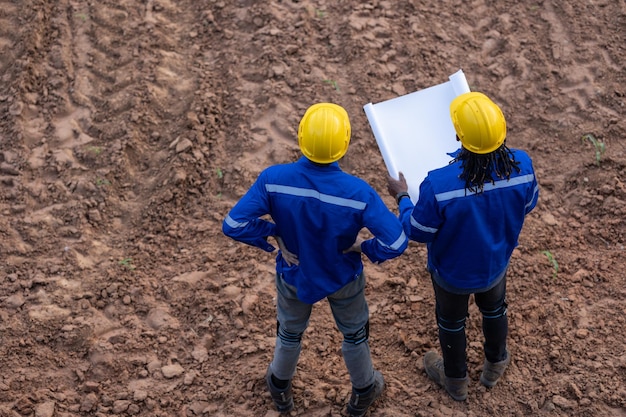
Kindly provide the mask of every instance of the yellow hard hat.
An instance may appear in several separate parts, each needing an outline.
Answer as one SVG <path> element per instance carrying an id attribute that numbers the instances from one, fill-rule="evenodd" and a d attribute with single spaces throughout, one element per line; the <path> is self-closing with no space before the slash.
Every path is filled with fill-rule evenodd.
<path id="1" fill-rule="evenodd" d="M 486 154 L 496 150 L 501 146 L 505 139 L 506 135 L 506 122 L 503 114 L 500 108 L 490 99 L 484 94 L 477 92 L 468 92 L 460 95 L 453 100 L 450 105 L 450 114 L 456 133 L 464 148 L 476 154 Z"/>
<path id="2" fill-rule="evenodd" d="M 317 103 L 308 108 L 300 122 L 298 132 L 298 140 L 300 148 L 303 154 L 310 160 L 317 163 L 330 163 L 338 160 L 344 156 L 347 151 L 349 145 L 351 134 L 351 128 L 349 118 L 345 109 L 338 105 L 331 103 Z"/>

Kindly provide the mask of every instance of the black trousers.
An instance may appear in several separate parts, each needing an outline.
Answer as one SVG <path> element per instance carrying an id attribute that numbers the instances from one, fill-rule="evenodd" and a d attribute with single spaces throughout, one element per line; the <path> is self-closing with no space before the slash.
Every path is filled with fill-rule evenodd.
<path id="1" fill-rule="evenodd" d="M 467 345 L 465 323 L 468 316 L 468 304 L 470 294 L 456 294 L 445 290 L 432 280 L 436 299 L 436 315 L 439 333 L 439 339 L 442 351 L 446 376 L 456 378 L 464 378 L 467 372 L 466 349 Z M 506 358 L 506 340 L 508 332 L 508 325 L 506 295 L 506 273 L 499 283 L 487 291 L 474 294 L 475 301 L 482 315 L 482 327 L 484 339 L 483 347 L 486 360 L 490 362 L 498 362 Z"/>

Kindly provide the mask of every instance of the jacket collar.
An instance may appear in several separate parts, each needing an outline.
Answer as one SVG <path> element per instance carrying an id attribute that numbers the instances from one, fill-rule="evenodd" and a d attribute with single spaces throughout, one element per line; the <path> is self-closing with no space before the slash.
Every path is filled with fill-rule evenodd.
<path id="1" fill-rule="evenodd" d="M 329 164 L 319 164 L 314 162 L 310 160 L 304 156 L 303 156 L 296 162 L 303 166 L 307 169 L 311 169 L 317 171 L 340 171 L 339 163 L 336 161 Z"/>

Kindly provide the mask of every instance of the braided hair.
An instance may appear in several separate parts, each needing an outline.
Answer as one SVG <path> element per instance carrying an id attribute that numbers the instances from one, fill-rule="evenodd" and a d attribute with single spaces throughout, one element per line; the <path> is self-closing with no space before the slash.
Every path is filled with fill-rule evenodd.
<path id="1" fill-rule="evenodd" d="M 465 189 L 473 193 L 480 193 L 484 191 L 484 184 L 490 182 L 495 183 L 496 179 L 509 179 L 514 170 L 518 173 L 520 172 L 519 166 L 520 162 L 516 160 L 512 151 L 503 143 L 499 148 L 492 152 L 485 154 L 476 154 L 462 147 L 460 152 L 450 163 L 461 162 L 462 172 L 459 178 L 465 181 Z"/>

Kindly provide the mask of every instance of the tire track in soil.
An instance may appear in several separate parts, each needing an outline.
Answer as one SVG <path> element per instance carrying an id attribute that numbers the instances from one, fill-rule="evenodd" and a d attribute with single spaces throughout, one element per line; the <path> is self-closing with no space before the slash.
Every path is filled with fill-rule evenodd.
<path id="1" fill-rule="evenodd" d="M 61 259 L 53 259 L 60 256 L 54 232 L 65 233 L 57 214 L 63 207 L 64 193 L 58 189 L 55 172 L 47 169 L 38 154 L 38 145 L 45 137 L 49 114 L 49 85 L 56 81 L 43 68 L 55 23 L 46 5 L 36 1 L 4 2 L 0 3 L 1 46 L 2 62 L 0 69 L 3 87 L 0 99 L 0 110 L 4 116 L 1 121 L 0 160 L 2 167 L 0 206 L 2 214 L 0 257 L 7 280 L 2 287 L 1 333 L 3 341 L 0 353 L 4 370 L 0 411 L 2 415 L 26 414 L 32 411 L 31 395 L 34 386 L 63 388 L 64 382 L 73 380 L 73 357 L 66 357 L 67 370 L 57 367 L 55 349 L 66 345 L 63 339 L 66 334 L 60 330 L 69 313 L 57 295 L 47 291 L 46 287 L 59 277 Z M 48 246 L 42 240 L 52 242 Z"/>
<path id="2" fill-rule="evenodd" d="M 54 88 L 62 83 L 62 77 L 58 76 L 53 60 L 54 46 L 52 39 L 60 34 L 58 22 L 54 17 L 55 10 L 47 8 L 44 1 L 3 3 L 0 14 L 7 36 L 3 36 L 7 59 L 1 62 L 6 63 L 2 68 L 2 82 L 6 87 L 0 100 L 3 112 L 2 130 L 6 139 L 2 141 L 2 160 L 10 169 L 2 169 L 3 173 L 10 172 L 10 178 L 3 178 L 2 200 L 8 204 L 3 206 L 3 213 L 8 214 L 11 224 L 6 229 L 11 238 L 16 239 L 12 247 L 3 248 L 3 254 L 8 255 L 7 262 L 9 269 L 18 264 L 33 262 L 33 255 L 37 254 L 41 265 L 59 263 L 52 258 L 58 256 L 60 247 L 54 229 L 58 229 L 60 235 L 70 234 L 59 213 L 67 201 L 65 187 L 58 179 L 58 170 L 72 162 L 63 156 L 64 150 L 52 152 L 46 145 L 52 115 L 59 101 L 59 96 L 54 93 Z M 54 159 L 61 160 L 63 165 L 54 167 L 46 161 Z M 49 245 L 42 244 L 43 238 L 48 238 Z M 49 248 L 53 251 L 52 255 L 48 253 Z"/>
<path id="3" fill-rule="evenodd" d="M 20 182 L 19 171 L 23 156 L 16 150 L 11 149 L 11 145 L 18 141 L 19 119 L 24 107 L 23 103 L 18 94 L 18 80 L 21 73 L 18 68 L 26 45 L 30 44 L 25 38 L 27 34 L 17 23 L 21 18 L 30 14 L 26 12 L 26 5 L 19 5 L 7 0 L 0 0 L 0 66 L 0 112 L 3 116 L 0 120 L 0 162 L 2 166 L 0 173 L 0 209 L 2 213 L 0 217 L 0 255 L 6 259 L 7 266 L 18 260 L 14 258 L 26 253 L 30 248 L 16 227 L 16 222 L 9 216 L 23 208 L 23 200 L 20 196 L 19 187 Z"/>
<path id="4" fill-rule="evenodd" d="M 154 296 L 152 291 L 159 287 L 158 276 L 140 280 L 142 273 L 131 274 L 120 271 L 117 260 L 124 258 L 137 262 L 144 271 L 150 271 L 150 256 L 137 254 L 132 227 L 145 209 L 143 205 L 158 186 L 167 182 L 175 173 L 165 167 L 172 165 L 172 150 L 167 148 L 179 131 L 184 131 L 185 114 L 192 102 L 196 76 L 184 66 L 191 53 L 183 39 L 189 18 L 189 9 L 178 3 L 149 1 L 145 3 L 104 1 L 91 3 L 73 2 L 71 20 L 74 38 L 71 43 L 77 67 L 75 79 L 80 81 L 80 94 L 72 95 L 72 101 L 78 108 L 89 109 L 91 115 L 84 128 L 95 140 L 87 148 L 83 147 L 81 156 L 92 163 L 97 175 L 96 181 L 104 180 L 99 202 L 89 210 L 87 216 L 91 221 L 94 212 L 94 234 L 101 239 L 103 230 L 113 231 L 89 255 L 95 263 L 99 263 L 107 278 L 98 307 L 104 307 L 103 329 L 94 329 L 91 353 L 90 379 L 98 381 L 114 373 L 126 372 L 135 366 L 111 355 L 110 344 L 120 340 L 134 340 L 131 329 L 142 329 L 142 334 L 151 333 L 150 312 L 156 312 L 173 328 L 179 327 L 169 313 L 168 304 L 144 301 Z M 151 397 L 168 389 L 168 382 L 160 383 L 152 379 L 137 381 L 130 379 L 129 384 L 133 391 L 142 391 L 148 383 Z M 119 305 L 119 297 L 130 299 L 132 291 L 133 308 L 127 309 Z M 138 358 L 140 365 L 158 359 L 149 353 Z M 110 318 L 106 305 L 118 305 L 119 313 Z M 115 392 L 118 387 L 109 387 Z"/>
<path id="5" fill-rule="evenodd" d="M 66 39 L 62 42 L 66 49 L 61 55 L 66 60 L 63 64 L 68 74 L 64 117 L 58 116 L 54 121 L 56 135 L 53 140 L 63 143 L 75 156 L 81 169 L 66 181 L 72 191 L 84 198 L 84 211 L 83 233 L 101 236 L 104 230 L 113 231 L 108 240 L 83 250 L 83 255 L 96 265 L 113 251 L 117 260 L 127 257 L 133 244 L 128 232 L 142 213 L 142 202 L 147 201 L 158 186 L 168 181 L 175 173 L 162 167 L 171 162 L 173 150 L 167 148 L 179 132 L 184 131 L 185 114 L 192 101 L 197 76 L 184 66 L 191 53 L 183 39 L 190 13 L 183 5 L 167 2 L 89 2 L 70 1 L 65 4 L 66 12 L 63 17 L 69 28 Z"/>
<path id="6" fill-rule="evenodd" d="M 169 139 L 167 126 L 171 124 L 180 130 L 180 118 L 187 109 L 195 78 L 183 65 L 185 58 L 178 47 L 181 34 L 173 32 L 174 26 L 168 19 L 167 14 L 177 15 L 183 13 L 170 3 L 166 3 L 170 9 L 160 5 L 158 15 L 152 10 L 153 2 L 142 4 L 110 2 L 100 2 L 90 5 L 85 12 L 92 21 L 89 30 L 80 30 L 80 21 L 76 25 L 78 34 L 82 34 L 87 42 L 77 44 L 77 56 L 89 56 L 79 73 L 79 78 L 83 80 L 83 91 L 93 91 L 88 97 L 90 107 L 95 110 L 89 130 L 99 139 L 102 146 L 117 154 L 111 160 L 119 167 L 116 180 L 123 187 L 127 187 L 137 195 L 151 191 L 154 184 L 142 184 L 134 179 L 139 173 L 148 178 L 156 177 L 166 155 L 160 152 L 164 142 L 149 143 L 149 137 L 157 137 L 156 132 L 165 140 Z M 153 162 L 148 160 L 155 155 L 161 156 Z M 152 126 L 154 130 L 147 130 L 146 126 Z"/>
<path id="7" fill-rule="evenodd" d="M 196 75 L 183 65 L 193 53 L 183 39 L 194 8 L 167 2 L 136 3 L 59 1 L 52 5 L 0 2 L 0 21 L 7 30 L 0 33 L 0 51 L 11 59 L 0 67 L 3 82 L 10 86 L 0 99 L 0 107 L 9 118 L 2 121 L 2 132 L 16 141 L 23 139 L 24 149 L 17 147 L 2 152 L 0 160 L 22 168 L 8 193 L 2 193 L 1 206 L 4 214 L 12 214 L 12 224 L 1 228 L 14 248 L 2 247 L 7 272 L 15 284 L 6 286 L 2 294 L 21 293 L 17 279 L 28 269 L 43 272 L 35 286 L 47 286 L 48 291 L 40 291 L 39 300 L 42 304 L 23 308 L 30 319 L 2 315 L 4 334 L 17 342 L 32 331 L 37 332 L 36 339 L 47 345 L 4 346 L 11 354 L 1 356 L 7 360 L 23 353 L 44 363 L 54 356 L 50 349 L 57 348 L 73 357 L 91 347 L 91 366 L 71 360 L 65 363 L 69 371 L 61 373 L 54 364 L 34 383 L 25 365 L 21 383 L 8 381 L 20 392 L 27 392 L 36 386 L 75 390 L 75 369 L 82 380 L 86 368 L 95 379 L 124 372 L 128 365 L 111 355 L 105 345 L 129 338 L 127 326 L 121 326 L 109 313 L 92 310 L 98 319 L 69 319 L 63 293 L 70 286 L 78 298 L 85 296 L 83 308 L 89 308 L 89 300 L 103 307 L 129 292 L 127 285 L 103 277 L 103 284 L 86 279 L 82 285 L 74 279 L 98 266 L 99 274 L 120 274 L 115 262 L 124 251 L 126 226 L 136 217 L 136 204 L 147 199 L 154 186 L 137 179 L 159 177 L 162 182 L 173 174 L 167 170 L 161 171 L 169 156 L 168 146 L 176 132 L 185 131 L 185 114 L 193 100 Z M 107 287 L 95 289 L 96 298 L 90 297 L 88 287 Z M 146 325 L 129 318 L 129 327 Z M 24 329 L 24 323 L 36 323 L 36 329 Z M 22 383 L 31 384 L 28 389 L 18 389 Z M 2 402 L 16 399 L 4 395 Z M 7 195 L 13 208 L 8 210 Z"/>

